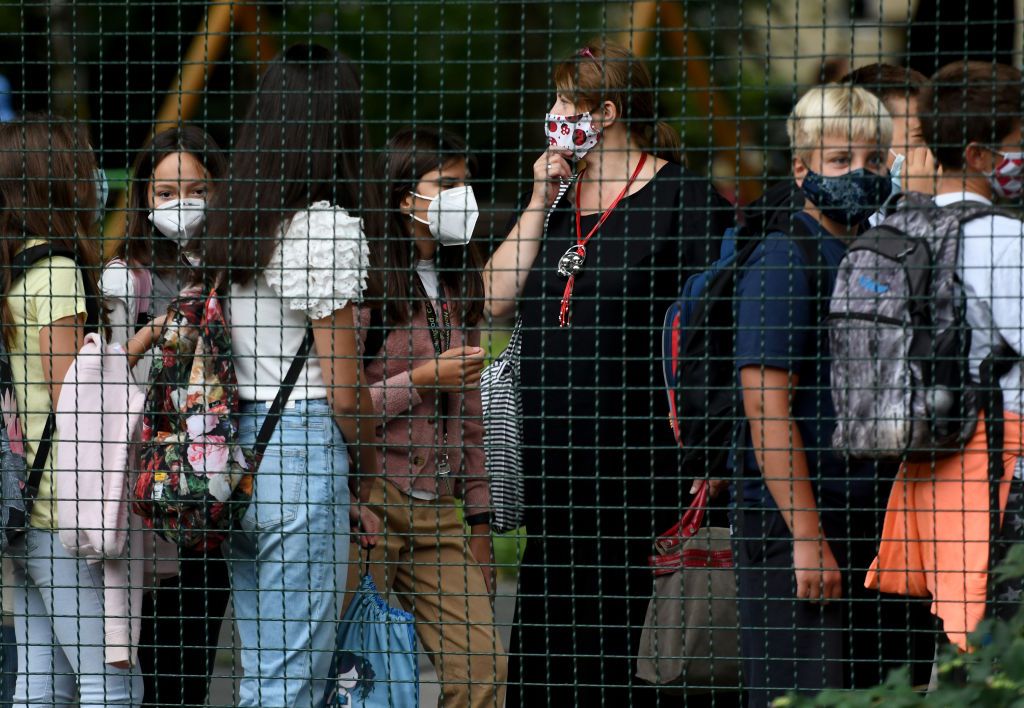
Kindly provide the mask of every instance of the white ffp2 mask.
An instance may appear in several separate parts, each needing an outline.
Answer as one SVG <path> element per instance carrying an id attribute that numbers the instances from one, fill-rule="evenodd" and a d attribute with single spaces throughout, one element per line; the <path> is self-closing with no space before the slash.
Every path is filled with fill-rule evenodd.
<path id="1" fill-rule="evenodd" d="M 412 214 L 412 218 L 427 225 L 431 233 L 442 246 L 464 246 L 470 243 L 479 215 L 479 210 L 472 187 L 466 185 L 443 190 L 437 197 L 428 197 L 412 191 L 414 196 L 430 201 L 427 214 L 428 218 L 425 222 Z"/>
<path id="2" fill-rule="evenodd" d="M 201 199 L 185 199 L 181 200 L 172 200 L 162 204 L 150 212 L 149 217 L 155 228 L 166 237 L 174 241 L 180 246 L 184 246 L 202 227 L 205 217 L 206 202 Z"/>

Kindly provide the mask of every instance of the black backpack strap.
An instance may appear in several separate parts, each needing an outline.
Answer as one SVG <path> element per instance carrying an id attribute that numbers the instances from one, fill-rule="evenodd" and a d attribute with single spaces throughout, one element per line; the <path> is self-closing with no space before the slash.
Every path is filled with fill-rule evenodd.
<path id="1" fill-rule="evenodd" d="M 257 464 L 262 457 L 280 419 L 284 407 L 288 401 L 299 376 L 306 364 L 314 342 L 314 336 L 311 323 L 307 320 L 305 336 L 295 356 L 275 398 L 259 431 L 253 450 Z"/>
<path id="2" fill-rule="evenodd" d="M 29 469 L 24 492 L 25 506 L 25 518 L 27 522 L 39 490 L 45 465 L 49 457 L 56 427 L 56 415 L 51 406 L 37 450 Z M 45 258 L 64 257 L 78 263 L 74 253 L 66 249 L 58 249 L 49 244 L 41 244 L 24 249 L 15 255 L 9 267 L 8 287 L 18 279 L 24 276 L 30 268 Z M 97 330 L 100 320 L 100 294 L 93 291 L 86 285 L 87 329 Z"/>
<path id="3" fill-rule="evenodd" d="M 26 486 L 23 491 L 25 522 L 27 524 L 39 491 L 45 464 L 49 456 L 52 446 L 52 440 L 56 426 L 56 415 L 52 409 L 47 418 L 40 441 L 26 480 Z"/>
<path id="4" fill-rule="evenodd" d="M 1021 530 L 1011 523 L 1005 523 L 1014 512 L 1010 507 L 1015 495 L 1019 496 L 1021 492 L 1021 480 L 1011 479 L 1010 493 L 1003 523 L 1000 523 L 1000 489 L 1004 473 L 1003 456 L 1005 441 L 1005 426 L 1001 380 L 1020 358 L 1005 346 L 992 353 L 981 362 L 979 373 L 979 407 L 985 411 L 985 432 L 988 461 L 990 528 L 986 615 L 1007 619 L 1017 613 L 1021 597 L 1014 592 L 1021 590 L 1021 579 L 1017 578 L 998 580 L 993 571 L 1005 558 L 1011 545 L 1021 541 Z M 1018 537 L 1011 539 L 1006 532 Z"/>
<path id="5" fill-rule="evenodd" d="M 19 278 L 25 275 L 30 268 L 40 261 L 47 258 L 64 257 L 78 264 L 76 254 L 70 250 L 55 248 L 49 244 L 40 244 L 22 250 L 14 256 L 10 265 L 9 285 Z M 88 281 L 84 281 L 87 318 L 86 323 L 87 331 L 93 332 L 98 330 L 100 322 L 100 316 L 102 296 L 89 287 Z"/>
<path id="6" fill-rule="evenodd" d="M 790 240 L 799 250 L 805 262 L 805 268 L 810 274 L 811 291 L 819 301 L 832 295 L 824 291 L 823 263 L 821 257 L 819 235 L 805 220 L 811 217 L 802 215 L 802 211 L 787 215 L 784 219 L 777 219 L 773 225 L 773 231 Z"/>

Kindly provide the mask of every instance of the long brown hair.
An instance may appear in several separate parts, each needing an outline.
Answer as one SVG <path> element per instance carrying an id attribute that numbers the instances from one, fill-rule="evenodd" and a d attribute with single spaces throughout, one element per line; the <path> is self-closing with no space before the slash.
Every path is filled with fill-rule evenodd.
<path id="1" fill-rule="evenodd" d="M 174 268 L 180 260 L 179 246 L 170 239 L 155 235 L 153 227 L 147 216 L 150 212 L 149 189 L 155 169 L 167 156 L 178 153 L 189 153 L 207 170 L 215 192 L 227 174 L 227 161 L 216 141 L 198 126 L 186 125 L 179 128 L 168 129 L 153 136 L 138 152 L 132 168 L 132 176 L 128 192 L 128 220 L 125 239 L 118 250 L 118 256 L 133 266 L 152 267 L 161 272 Z"/>
<path id="2" fill-rule="evenodd" d="M 423 176 L 459 160 L 465 160 L 472 173 L 474 162 L 463 139 L 453 134 L 428 128 L 406 128 L 393 135 L 382 158 L 382 170 L 386 177 L 387 199 L 390 212 L 388 240 L 386 246 L 384 287 L 386 300 L 385 306 L 389 325 L 407 324 L 421 307 L 420 298 L 413 295 L 412 280 L 417 257 L 408 217 L 401 213 L 401 201 L 415 189 Z M 483 316 L 484 290 L 481 256 L 475 242 L 463 247 L 439 246 L 436 258 L 439 281 L 448 293 L 452 309 L 465 325 L 475 325 Z"/>
<path id="3" fill-rule="evenodd" d="M 385 220 L 362 114 L 361 88 L 353 64 L 339 53 L 317 44 L 300 44 L 289 47 L 270 64 L 257 87 L 232 152 L 229 184 L 216 192 L 208 209 L 207 230 L 200 255 L 206 272 L 225 273 L 230 281 L 244 286 L 265 270 L 276 248 L 279 227 L 290 220 L 297 212 L 323 199 L 361 217 L 371 250 L 371 261 L 376 260 L 378 244 L 385 233 Z M 372 298 L 380 293 L 378 268 L 371 267 L 365 297 Z"/>
<path id="4" fill-rule="evenodd" d="M 553 77 L 556 90 L 571 98 L 573 103 L 593 111 L 608 100 L 617 107 L 619 117 L 641 148 L 663 159 L 677 163 L 681 161 L 679 135 L 672 127 L 657 117 L 656 97 L 649 71 L 643 62 L 635 57 L 625 48 L 612 44 L 595 42 L 582 47 L 579 51 L 556 66 Z"/>
<path id="5" fill-rule="evenodd" d="M 0 308 L 0 323 L 5 341 L 10 347 L 14 333 L 12 316 L 6 298 L 11 286 L 11 263 L 28 240 L 45 240 L 55 249 L 73 252 L 88 293 L 98 294 L 99 260 L 97 244 L 86 236 L 96 225 L 96 177 L 97 163 L 85 131 L 47 115 L 28 114 L 17 120 L 0 124 L 0 285 L 4 296 Z M 105 322 L 105 315 L 100 307 L 99 315 Z"/>

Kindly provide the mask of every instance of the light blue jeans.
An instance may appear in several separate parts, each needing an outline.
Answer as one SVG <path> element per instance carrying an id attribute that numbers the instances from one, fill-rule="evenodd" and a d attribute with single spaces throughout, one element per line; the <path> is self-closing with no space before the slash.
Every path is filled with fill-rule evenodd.
<path id="1" fill-rule="evenodd" d="M 243 673 L 238 706 L 260 706 L 264 708 L 288 708 L 318 705 L 324 695 L 335 642 L 340 607 L 346 585 L 349 535 L 348 451 L 344 440 L 335 423 L 327 400 L 298 401 L 293 408 L 286 408 L 256 474 L 253 500 L 238 530 L 232 532 L 226 548 L 231 574 L 234 613 L 241 642 Z M 243 403 L 240 434 L 241 443 L 251 448 L 267 411 L 266 403 Z"/>
<path id="2" fill-rule="evenodd" d="M 80 707 L 98 707 L 111 705 L 140 705 L 143 693 L 142 678 L 137 669 L 117 669 L 104 663 L 103 567 L 70 556 L 61 544 L 57 532 L 31 529 L 8 550 L 14 566 L 14 618 L 18 649 L 18 673 L 14 701 L 15 706 L 36 705 L 73 706 L 77 685 Z"/>

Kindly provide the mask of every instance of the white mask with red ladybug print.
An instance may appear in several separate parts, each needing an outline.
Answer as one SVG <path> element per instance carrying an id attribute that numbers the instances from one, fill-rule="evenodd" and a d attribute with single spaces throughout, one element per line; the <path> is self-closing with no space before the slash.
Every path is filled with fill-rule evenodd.
<path id="1" fill-rule="evenodd" d="M 571 116 L 565 116 L 548 113 L 545 118 L 545 132 L 547 136 L 549 148 L 564 151 L 571 151 L 575 160 L 582 159 L 590 150 L 598 144 L 601 138 L 601 130 L 593 127 L 591 113 L 586 112 Z"/>
<path id="2" fill-rule="evenodd" d="M 1002 158 L 997 164 L 992 172 L 987 175 L 992 189 L 995 195 L 1002 199 L 1009 200 L 1019 199 L 1024 191 L 1024 153 L 1019 152 L 1005 153 L 994 152 Z"/>

